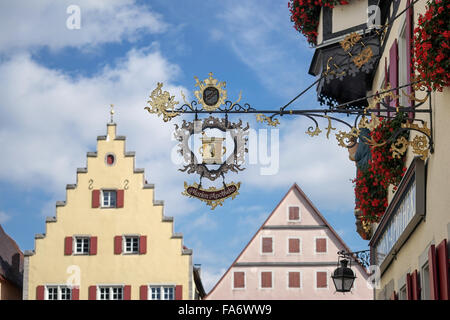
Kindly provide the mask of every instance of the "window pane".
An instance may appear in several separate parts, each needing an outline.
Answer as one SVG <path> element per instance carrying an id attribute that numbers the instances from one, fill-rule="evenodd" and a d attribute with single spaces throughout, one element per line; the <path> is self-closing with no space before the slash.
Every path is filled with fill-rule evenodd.
<path id="1" fill-rule="evenodd" d="M 57 287 L 47 287 L 48 296 L 47 299 L 50 300 L 55 300 L 59 299 L 57 297 Z"/>
<path id="2" fill-rule="evenodd" d="M 243 272 L 234 272 L 234 288 L 244 288 L 245 286 L 245 273 Z"/>
<path id="3" fill-rule="evenodd" d="M 154 300 L 161 300 L 161 288 L 159 287 L 151 287 L 151 299 Z"/>
<path id="4" fill-rule="evenodd" d="M 60 288 L 61 292 L 61 300 L 71 300 L 71 289 L 66 287 L 62 287 Z"/>
<path id="5" fill-rule="evenodd" d="M 164 287 L 164 300 L 174 300 L 174 288 L 172 287 Z"/>

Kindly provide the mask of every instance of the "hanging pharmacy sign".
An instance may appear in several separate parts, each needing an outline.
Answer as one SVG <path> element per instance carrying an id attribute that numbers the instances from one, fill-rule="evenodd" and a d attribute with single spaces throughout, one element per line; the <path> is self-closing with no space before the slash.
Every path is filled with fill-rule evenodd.
<path id="1" fill-rule="evenodd" d="M 183 113 L 195 113 L 195 119 L 191 122 L 184 120 L 181 125 L 175 124 L 175 139 L 179 142 L 178 151 L 183 158 L 185 165 L 179 171 L 198 175 L 200 182 L 190 185 L 185 181 L 183 195 L 201 200 L 214 209 L 219 205 L 223 204 L 224 200 L 230 197 L 234 199 L 239 193 L 240 183 L 226 182 L 225 174 L 231 171 L 237 173 L 244 170 L 245 154 L 248 150 L 246 147 L 249 125 L 243 126 L 242 120 L 235 123 L 228 120 L 228 112 L 251 109 L 247 104 L 243 108 L 239 103 L 241 96 L 234 103 L 227 100 L 226 83 L 213 78 L 212 73 L 209 73 L 209 77 L 202 81 L 195 77 L 198 89 L 193 93 L 197 99 L 188 104 L 183 93 L 181 93 L 184 103 L 181 107 L 175 108 L 178 103 L 167 91 L 162 90 L 163 83 L 158 83 L 157 88 L 151 93 L 146 110 L 151 113 L 161 115 L 166 122 Z M 201 186 L 203 177 L 211 181 L 222 180 L 217 186 L 210 186 L 207 190 Z M 207 114 L 218 111 L 224 112 L 224 117 L 220 118 L 211 116 L 200 119 L 200 115 Z M 193 143 L 194 148 L 190 148 Z"/>

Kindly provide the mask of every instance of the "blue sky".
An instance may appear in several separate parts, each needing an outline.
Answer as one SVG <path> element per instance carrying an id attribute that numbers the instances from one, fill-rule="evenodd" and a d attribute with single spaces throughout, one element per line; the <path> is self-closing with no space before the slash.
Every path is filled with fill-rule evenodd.
<path id="1" fill-rule="evenodd" d="M 55 201 L 65 199 L 65 184 L 75 183 L 76 168 L 86 166 L 86 151 L 95 151 L 97 135 L 105 135 L 111 102 L 115 105 L 118 134 L 127 136 L 127 151 L 136 151 L 136 167 L 145 168 L 146 179 L 156 186 L 156 199 L 165 201 L 165 215 L 175 216 L 175 231 L 183 233 L 185 245 L 194 249 L 194 263 L 202 264 L 202 276 L 207 291 L 219 279 L 295 181 L 353 250 L 367 249 L 367 244 L 355 233 L 352 179 L 356 171 L 345 149 L 338 147 L 333 134 L 328 141 L 323 135 L 312 138 L 304 133 L 311 124 L 306 119 L 283 117 L 279 126 L 280 162 L 278 173 L 269 177 L 260 174 L 261 164 L 248 164 L 246 170 L 238 175 L 229 175 L 228 180 L 241 181 L 240 195 L 212 211 L 199 201 L 182 196 L 183 182 L 197 178 L 178 171 L 179 166 L 171 162 L 171 152 L 177 143 L 171 139 L 174 122 L 164 123 L 161 118 L 146 113 L 144 109 L 148 96 L 158 82 L 164 82 L 164 88 L 179 98 L 181 90 L 192 98 L 195 84 L 194 75 L 204 80 L 210 71 L 221 81 L 227 81 L 228 98 L 234 102 L 242 89 L 242 101 L 261 109 L 277 109 L 289 101 L 315 79 L 307 73 L 313 53 L 302 36 L 295 31 L 289 19 L 288 1 L 233 1 L 173 1 L 161 0 L 141 1 L 125 0 L 87 1 L 42 0 L 38 1 L 1 1 L 0 7 L 0 120 L 0 224 L 17 242 L 22 250 L 34 249 L 34 234 L 45 232 L 45 216 L 55 216 Z M 74 4 L 81 8 L 81 29 L 71 30 L 66 28 L 67 7 Z M 319 108 L 313 88 L 292 106 L 296 108 Z M 270 129 L 255 122 L 254 116 L 241 117 L 252 127 Z"/>

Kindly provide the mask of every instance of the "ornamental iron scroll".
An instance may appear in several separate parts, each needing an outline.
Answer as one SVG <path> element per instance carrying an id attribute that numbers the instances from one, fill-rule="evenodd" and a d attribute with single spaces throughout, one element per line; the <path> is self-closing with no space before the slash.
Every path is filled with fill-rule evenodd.
<path id="1" fill-rule="evenodd" d="M 200 198 L 207 195 L 202 187 L 202 179 L 205 178 L 213 182 L 222 177 L 223 188 L 208 190 L 220 195 L 225 195 L 227 187 L 225 180 L 225 175 L 231 172 L 238 173 L 244 170 L 246 147 L 249 126 L 248 122 L 244 127 L 242 120 L 234 123 L 229 121 L 228 116 L 232 115 L 255 114 L 257 122 L 265 123 L 269 126 L 276 127 L 280 124 L 280 117 L 287 115 L 296 115 L 308 118 L 313 124 L 306 129 L 305 133 L 312 137 L 318 136 L 325 131 L 327 139 L 333 131 L 339 146 L 352 149 L 360 138 L 361 129 L 372 131 L 380 125 L 382 119 L 393 119 L 398 112 L 432 115 L 431 96 L 419 79 L 415 79 L 410 83 L 393 88 L 388 83 L 383 91 L 367 96 L 343 103 L 327 109 L 287 109 L 293 102 L 317 83 L 320 79 L 312 84 L 288 103 L 279 109 L 255 109 L 247 103 L 240 104 L 242 93 L 235 102 L 226 99 L 225 83 L 213 79 L 210 72 L 209 78 L 201 82 L 196 78 L 198 89 L 195 94 L 198 99 L 188 103 L 185 96 L 181 93 L 184 104 L 178 107 L 178 103 L 170 93 L 162 90 L 162 83 L 158 83 L 156 89 L 152 91 L 146 110 L 150 113 L 162 116 L 164 121 L 168 122 L 180 115 L 194 115 L 194 121 L 183 120 L 181 125 L 175 124 L 174 136 L 178 142 L 179 152 L 182 156 L 186 164 L 179 170 L 191 174 L 197 174 L 200 179 L 198 184 L 186 187 L 183 195 L 198 198 L 214 208 L 218 206 L 217 198 L 214 202 Z M 397 158 L 402 156 L 410 145 L 413 153 L 424 159 L 434 152 L 432 124 L 432 118 L 430 115 L 430 129 L 427 122 L 421 119 L 412 118 L 405 122 L 385 141 L 375 141 L 371 138 L 365 138 L 364 142 L 372 148 L 387 144 L 391 145 L 392 157 Z M 189 138 L 196 133 L 203 133 L 208 129 L 216 129 L 230 134 L 234 144 L 232 151 L 223 162 L 213 164 L 200 161 L 189 147 Z M 393 107 L 387 101 L 399 100 L 399 95 L 403 95 L 410 101 L 414 101 L 415 107 Z M 419 99 L 413 94 L 406 94 L 402 89 L 409 86 L 416 91 L 426 91 L 425 97 Z M 362 109 L 348 108 L 353 102 L 366 100 L 367 106 Z M 413 131 L 420 133 L 408 139 L 403 133 Z M 330 64 L 328 74 L 336 74 L 338 69 Z M 348 131 L 342 129 L 338 131 L 335 124 L 339 123 L 348 127 Z M 343 119 L 343 115 L 354 117 L 353 124 Z M 324 119 L 327 124 L 323 131 L 318 123 Z M 189 187 L 197 188 L 197 192 L 187 192 Z M 428 100 L 428 109 L 423 107 Z M 220 119 L 213 114 L 223 115 Z M 207 115 L 206 119 L 201 117 Z"/>

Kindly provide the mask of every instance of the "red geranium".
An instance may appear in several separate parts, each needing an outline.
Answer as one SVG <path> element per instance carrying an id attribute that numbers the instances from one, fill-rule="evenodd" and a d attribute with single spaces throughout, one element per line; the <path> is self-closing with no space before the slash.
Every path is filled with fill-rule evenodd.
<path id="1" fill-rule="evenodd" d="M 388 185 L 393 184 L 395 190 L 400 182 L 406 169 L 404 166 L 404 157 L 400 158 L 392 158 L 391 144 L 387 143 L 379 147 L 375 147 L 371 149 L 371 159 L 369 160 L 367 168 L 358 171 L 356 179 L 353 180 L 355 187 L 356 208 L 360 210 L 362 220 L 373 222 L 378 222 L 384 213 L 388 205 L 387 196 Z M 402 122 L 406 121 L 406 113 L 398 113 L 394 119 L 389 120 L 383 119 L 377 128 L 370 132 L 370 136 L 376 143 L 380 143 L 384 142 L 391 137 L 394 132 L 401 127 Z"/>
<path id="2" fill-rule="evenodd" d="M 419 15 L 418 22 L 418 26 L 414 30 L 414 54 L 413 61 L 416 69 L 419 74 L 419 78 L 425 82 L 429 90 L 435 90 L 442 91 L 442 88 L 450 85 L 450 61 L 448 57 L 450 53 L 450 0 L 438 0 L 434 1 L 428 1 L 425 14 Z"/>
<path id="3" fill-rule="evenodd" d="M 289 9 L 291 13 L 291 20 L 294 24 L 295 29 L 307 37 L 307 40 L 310 44 L 315 45 L 317 40 L 317 30 L 319 21 L 318 16 L 321 7 L 328 7 L 333 8 L 334 6 L 339 4 L 344 5 L 348 4 L 348 1 L 340 0 L 291 0 L 288 4 Z"/>

